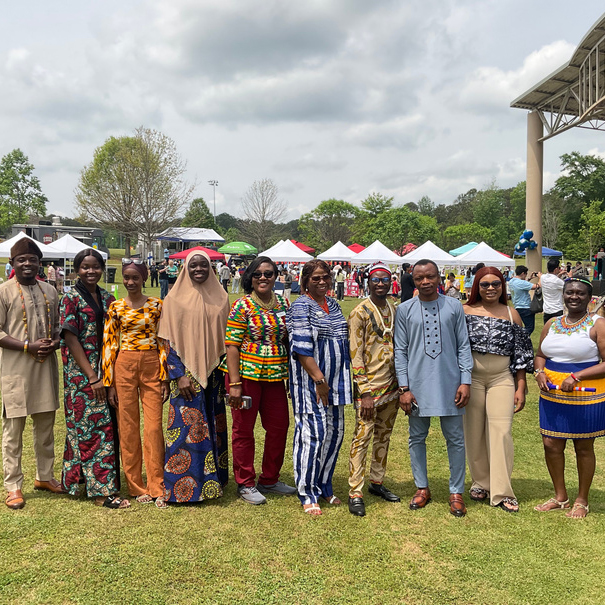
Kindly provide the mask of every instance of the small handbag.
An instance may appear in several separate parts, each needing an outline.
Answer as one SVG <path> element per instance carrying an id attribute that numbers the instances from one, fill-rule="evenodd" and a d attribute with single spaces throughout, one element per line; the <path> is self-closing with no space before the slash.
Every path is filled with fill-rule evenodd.
<path id="1" fill-rule="evenodd" d="M 532 299 L 530 305 L 530 311 L 535 314 L 543 312 L 543 297 L 542 288 L 538 287 L 535 291 Z"/>

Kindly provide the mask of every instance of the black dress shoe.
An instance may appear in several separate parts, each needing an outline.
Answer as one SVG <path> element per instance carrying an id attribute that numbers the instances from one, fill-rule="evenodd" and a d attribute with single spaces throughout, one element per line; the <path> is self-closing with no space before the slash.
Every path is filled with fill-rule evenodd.
<path id="1" fill-rule="evenodd" d="M 368 490 L 370 494 L 380 497 L 389 502 L 400 502 L 400 497 L 394 494 L 389 490 L 382 484 L 370 484 L 369 490 Z"/>
<path id="2" fill-rule="evenodd" d="M 351 514 L 362 517 L 366 514 L 365 510 L 365 506 L 362 497 L 352 497 L 354 498 L 349 497 L 348 502 L 349 510 Z"/>

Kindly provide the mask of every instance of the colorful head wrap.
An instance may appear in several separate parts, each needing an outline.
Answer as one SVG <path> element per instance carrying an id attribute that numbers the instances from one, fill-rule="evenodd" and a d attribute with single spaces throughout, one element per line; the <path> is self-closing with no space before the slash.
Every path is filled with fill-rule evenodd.
<path id="1" fill-rule="evenodd" d="M 591 287 L 592 289 L 592 284 L 588 279 L 584 278 L 575 277 L 572 277 L 565 279 L 565 282 L 580 282 Z"/>

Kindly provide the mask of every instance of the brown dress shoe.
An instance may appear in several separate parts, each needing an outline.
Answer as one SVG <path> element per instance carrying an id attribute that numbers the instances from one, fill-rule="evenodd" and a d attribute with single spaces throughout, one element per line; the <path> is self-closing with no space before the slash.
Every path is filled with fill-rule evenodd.
<path id="1" fill-rule="evenodd" d="M 413 497 L 409 505 L 410 510 L 415 510 L 423 508 L 431 501 L 431 494 L 429 488 L 419 488 Z"/>
<path id="2" fill-rule="evenodd" d="M 56 494 L 62 494 L 67 493 L 56 479 L 52 479 L 48 481 L 43 481 L 35 480 L 34 487 L 35 490 L 40 490 L 49 491 Z"/>
<path id="3" fill-rule="evenodd" d="M 450 494 L 449 500 L 450 508 L 450 513 L 457 517 L 461 517 L 465 516 L 467 511 L 463 498 L 462 494 Z"/>
<path id="4" fill-rule="evenodd" d="M 22 509 L 25 505 L 25 501 L 21 489 L 16 489 L 18 490 L 9 491 L 6 498 L 5 503 L 8 508 L 15 510 Z"/>

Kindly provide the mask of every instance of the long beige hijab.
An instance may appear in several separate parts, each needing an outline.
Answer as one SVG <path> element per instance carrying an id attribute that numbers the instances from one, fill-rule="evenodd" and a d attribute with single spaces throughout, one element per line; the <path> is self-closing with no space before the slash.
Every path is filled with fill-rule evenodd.
<path id="1" fill-rule="evenodd" d="M 209 376 L 218 365 L 221 357 L 225 352 L 225 335 L 227 320 L 230 308 L 228 296 L 214 275 L 209 258 L 205 252 L 195 251 L 188 255 L 175 284 L 164 300 L 158 331 L 158 336 L 169 341 L 183 363 L 204 389 L 207 385 Z M 205 282 L 200 285 L 191 280 L 188 269 L 190 260 L 196 255 L 200 255 L 207 259 L 210 267 L 210 274 Z"/>

